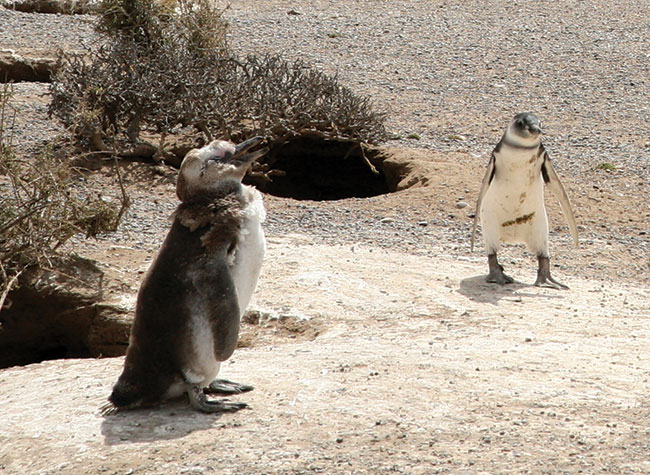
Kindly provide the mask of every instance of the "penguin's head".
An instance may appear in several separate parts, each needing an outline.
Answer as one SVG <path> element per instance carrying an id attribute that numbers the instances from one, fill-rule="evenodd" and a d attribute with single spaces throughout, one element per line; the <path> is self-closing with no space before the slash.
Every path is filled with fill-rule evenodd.
<path id="1" fill-rule="evenodd" d="M 186 202 L 194 196 L 207 192 L 215 191 L 222 187 L 224 183 L 241 182 L 252 162 L 265 154 L 269 148 L 264 148 L 248 153 L 249 150 L 263 141 L 263 137 L 253 137 L 237 145 L 223 140 L 216 140 L 203 147 L 190 150 L 182 161 L 177 183 L 177 195 L 182 202 Z"/>
<path id="2" fill-rule="evenodd" d="M 541 125 L 539 119 L 532 113 L 524 112 L 526 113 L 520 113 L 515 116 L 509 126 L 507 133 L 513 135 L 518 138 L 532 141 L 536 141 L 542 133 Z"/>

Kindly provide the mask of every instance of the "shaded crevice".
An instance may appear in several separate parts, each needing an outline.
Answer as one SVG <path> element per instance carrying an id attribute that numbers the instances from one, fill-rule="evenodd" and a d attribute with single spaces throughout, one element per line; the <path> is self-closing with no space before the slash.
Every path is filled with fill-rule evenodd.
<path id="1" fill-rule="evenodd" d="M 103 273 L 90 261 L 76 257 L 56 262 L 57 270 L 31 269 L 21 279 L 20 286 L 9 294 L 8 298 L 11 304 L 0 311 L 0 368 L 35 363 L 50 359 L 113 356 L 124 354 L 127 346 L 130 323 L 124 311 L 114 307 L 100 304 Z"/>
<path id="2" fill-rule="evenodd" d="M 1 5 L 5 8 L 24 13 L 65 14 L 87 14 L 91 13 L 95 10 L 93 2 L 70 0 L 7 0 Z"/>
<path id="3" fill-rule="evenodd" d="M 56 60 L 45 58 L 26 58 L 10 52 L 0 52 L 0 83 L 17 82 L 51 82 L 52 73 L 56 66 Z"/>

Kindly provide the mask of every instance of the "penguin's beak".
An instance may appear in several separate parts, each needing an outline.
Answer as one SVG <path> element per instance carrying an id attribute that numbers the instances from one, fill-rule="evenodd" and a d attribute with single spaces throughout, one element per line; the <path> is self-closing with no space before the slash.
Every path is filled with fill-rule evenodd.
<path id="1" fill-rule="evenodd" d="M 259 136 L 255 136 L 235 146 L 235 152 L 232 156 L 229 161 L 233 162 L 237 165 L 247 165 L 258 159 L 269 151 L 268 147 L 265 147 L 247 154 L 247 151 L 263 142 L 264 138 Z"/>
<path id="2" fill-rule="evenodd" d="M 531 125 L 528 127 L 530 132 L 539 134 L 543 134 L 543 132 L 541 128 L 537 125 Z"/>

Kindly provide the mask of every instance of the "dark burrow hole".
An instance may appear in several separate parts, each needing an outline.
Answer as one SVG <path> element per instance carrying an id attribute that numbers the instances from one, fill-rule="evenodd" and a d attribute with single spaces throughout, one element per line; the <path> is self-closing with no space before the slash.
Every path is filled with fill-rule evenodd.
<path id="1" fill-rule="evenodd" d="M 0 368 L 37 363 L 48 360 L 71 358 L 94 358 L 102 356 L 116 356 L 124 354 L 128 341 L 130 322 L 127 312 L 115 307 L 101 303 L 102 272 L 90 261 L 76 257 L 63 260 L 56 260 L 59 270 L 29 269 L 20 277 L 21 285 L 8 294 L 9 305 L 3 307 L 0 313 Z"/>
<path id="2" fill-rule="evenodd" d="M 93 358 L 123 355 L 127 347 L 130 323 L 127 318 L 115 318 L 116 311 L 98 304 L 88 304 L 70 300 L 67 296 L 55 295 L 43 295 L 37 290 L 25 288 L 12 292 L 13 305 L 9 308 L 3 308 L 0 318 L 0 368 L 26 365 L 56 359 L 79 358 Z"/>
<path id="3" fill-rule="evenodd" d="M 37 363 L 47 360 L 69 358 L 81 358 L 93 356 L 84 341 L 88 330 L 87 325 L 89 309 L 79 309 L 71 302 L 64 302 L 56 297 L 39 295 L 36 290 L 23 288 L 12 293 L 12 306 L 3 310 L 0 316 L 2 327 L 0 333 L 0 368 Z"/>
<path id="4" fill-rule="evenodd" d="M 55 61 L 50 59 L 40 58 L 33 59 L 29 58 L 15 57 L 14 55 L 0 52 L 0 83 L 27 82 L 51 82 L 52 71 L 55 67 Z"/>
<path id="5" fill-rule="evenodd" d="M 352 143 L 303 136 L 272 147 L 268 153 L 257 165 L 252 174 L 246 177 L 244 183 L 253 184 L 261 191 L 275 196 L 300 200 L 336 200 L 348 198 L 365 198 L 385 194 L 394 191 L 389 185 L 389 181 L 382 167 L 382 160 L 378 158 L 380 154 L 376 149 Z M 268 178 L 260 177 L 260 171 L 266 174 Z"/>

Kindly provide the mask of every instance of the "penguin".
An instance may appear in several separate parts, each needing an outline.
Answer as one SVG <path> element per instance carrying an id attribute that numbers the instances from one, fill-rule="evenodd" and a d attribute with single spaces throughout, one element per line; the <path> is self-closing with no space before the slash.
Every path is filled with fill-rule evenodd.
<path id="1" fill-rule="evenodd" d="M 216 140 L 203 147 L 189 151 L 182 161 L 177 182 L 177 195 L 181 202 L 174 213 L 172 225 L 155 259 L 144 278 L 138 293 L 134 320 L 122 372 L 112 390 L 105 413 L 136 407 L 149 407 L 187 393 L 194 409 L 208 413 L 233 412 L 246 407 L 246 403 L 236 403 L 208 398 L 207 394 L 221 393 L 230 394 L 252 390 L 251 386 L 216 379 L 221 363 L 232 355 L 237 342 L 241 317 L 249 302 L 257 283 L 266 246 L 261 225 L 266 216 L 261 194 L 254 188 L 241 184 L 242 180 L 251 163 L 267 152 L 267 148 L 248 152 L 263 141 L 262 137 L 255 137 L 238 144 Z"/>
<path id="2" fill-rule="evenodd" d="M 544 183 L 559 201 L 575 244 L 578 245 L 578 233 L 573 211 L 566 192 L 541 141 L 542 130 L 539 119 L 531 113 L 518 113 L 511 121 L 501 139 L 492 152 L 482 184 L 477 202 L 471 238 L 471 247 L 473 251 L 477 222 L 480 218 L 488 258 L 489 272 L 486 281 L 502 285 L 513 282 L 513 278 L 505 274 L 496 257 L 502 243 L 525 243 L 530 251 L 538 257 L 538 268 L 535 286 L 546 286 L 558 289 L 569 289 L 566 285 L 555 280 L 550 274 L 550 258 L 548 240 L 548 221 L 544 201 Z"/>

